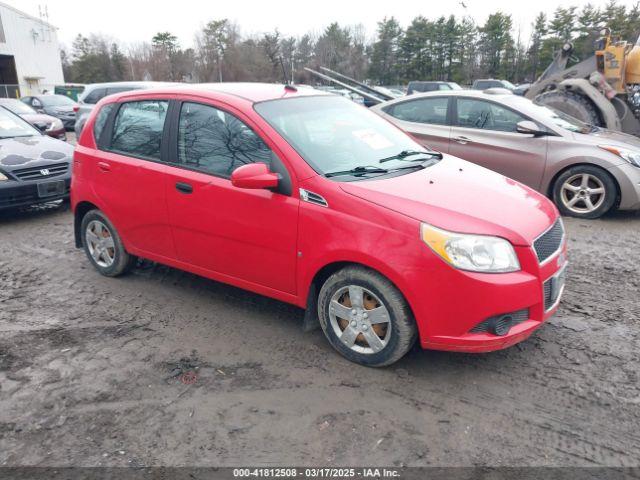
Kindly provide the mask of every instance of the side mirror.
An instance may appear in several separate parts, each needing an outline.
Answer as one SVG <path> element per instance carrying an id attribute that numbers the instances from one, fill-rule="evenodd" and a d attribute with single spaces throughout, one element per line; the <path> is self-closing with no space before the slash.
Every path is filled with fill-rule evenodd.
<path id="1" fill-rule="evenodd" d="M 278 186 L 279 177 L 276 173 L 270 172 L 268 166 L 263 163 L 253 163 L 251 164 L 243 165 L 234 170 L 231 175 L 231 181 L 232 185 L 238 188 L 253 189 L 263 189 L 274 188 Z"/>
<path id="2" fill-rule="evenodd" d="M 548 134 L 545 130 L 541 130 L 539 126 L 533 121 L 526 120 L 517 123 L 516 128 L 516 132 L 523 134 L 528 134 L 536 136 L 543 136 Z"/>

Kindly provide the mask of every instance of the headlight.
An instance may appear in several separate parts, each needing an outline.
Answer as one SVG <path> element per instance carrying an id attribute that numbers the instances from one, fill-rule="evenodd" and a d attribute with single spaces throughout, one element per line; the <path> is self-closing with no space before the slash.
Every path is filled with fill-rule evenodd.
<path id="1" fill-rule="evenodd" d="M 448 263 L 458 269 L 478 272 L 501 273 L 512 272 L 520 270 L 520 265 L 513 246 L 506 240 L 502 238 L 483 235 L 473 235 L 450 232 L 422 223 L 421 228 L 421 235 L 424 242 L 437 254 Z"/>
<path id="2" fill-rule="evenodd" d="M 599 147 L 612 153 L 618 156 L 636 167 L 640 167 L 640 151 L 635 151 L 627 149 L 616 147 L 615 146 L 599 145 Z"/>
<path id="3" fill-rule="evenodd" d="M 61 120 L 57 119 L 54 121 L 50 123 L 46 130 L 47 131 L 51 131 L 58 130 L 63 128 L 63 124 Z"/>
<path id="4" fill-rule="evenodd" d="M 0 174 L 0 182 L 7 181 L 8 179 L 7 175 L 6 177 L 1 171 Z"/>

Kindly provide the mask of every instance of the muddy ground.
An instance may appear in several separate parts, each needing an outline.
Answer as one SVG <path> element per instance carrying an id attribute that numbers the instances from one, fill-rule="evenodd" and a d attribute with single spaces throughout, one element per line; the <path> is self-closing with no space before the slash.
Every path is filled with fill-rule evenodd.
<path id="1" fill-rule="evenodd" d="M 351 364 L 333 352 L 320 332 L 301 332 L 302 311 L 288 305 L 163 266 L 145 265 L 126 277 L 112 280 L 98 275 L 72 241 L 72 214 L 63 206 L 0 216 L 0 465 L 77 466 L 177 465 L 202 466 L 239 465 L 491 465 L 637 465 L 640 454 L 640 281 L 639 214 L 617 214 L 596 222 L 566 220 L 570 241 L 570 275 L 560 313 L 527 341 L 506 351 L 477 355 L 414 350 L 404 359 L 388 369 L 370 369 Z"/>

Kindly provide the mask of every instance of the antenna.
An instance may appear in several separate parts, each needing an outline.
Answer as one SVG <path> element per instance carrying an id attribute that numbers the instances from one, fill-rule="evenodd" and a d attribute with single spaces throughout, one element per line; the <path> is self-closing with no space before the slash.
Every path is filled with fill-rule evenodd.
<path id="1" fill-rule="evenodd" d="M 280 65 L 281 65 L 284 83 L 286 85 L 290 85 L 290 82 L 288 78 L 284 64 L 283 58 L 281 55 L 279 58 Z"/>

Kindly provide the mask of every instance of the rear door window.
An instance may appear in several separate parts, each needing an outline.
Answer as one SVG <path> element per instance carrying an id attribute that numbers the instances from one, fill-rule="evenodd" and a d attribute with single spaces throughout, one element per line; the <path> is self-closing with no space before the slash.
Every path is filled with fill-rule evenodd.
<path id="1" fill-rule="evenodd" d="M 409 122 L 442 125 L 447 125 L 448 97 L 435 97 L 433 98 L 423 98 L 399 103 L 392 106 L 386 112 L 397 119 Z"/>
<path id="2" fill-rule="evenodd" d="M 147 159 L 160 160 L 161 156 L 161 144 L 168 105 L 168 100 L 146 100 L 140 101 L 123 103 L 120 107 L 114 123 L 110 149 L 126 155 Z"/>
<path id="3" fill-rule="evenodd" d="M 107 88 L 97 88 L 88 93 L 86 97 L 83 100 L 84 103 L 89 104 L 96 104 L 103 98 L 107 95 Z"/>

